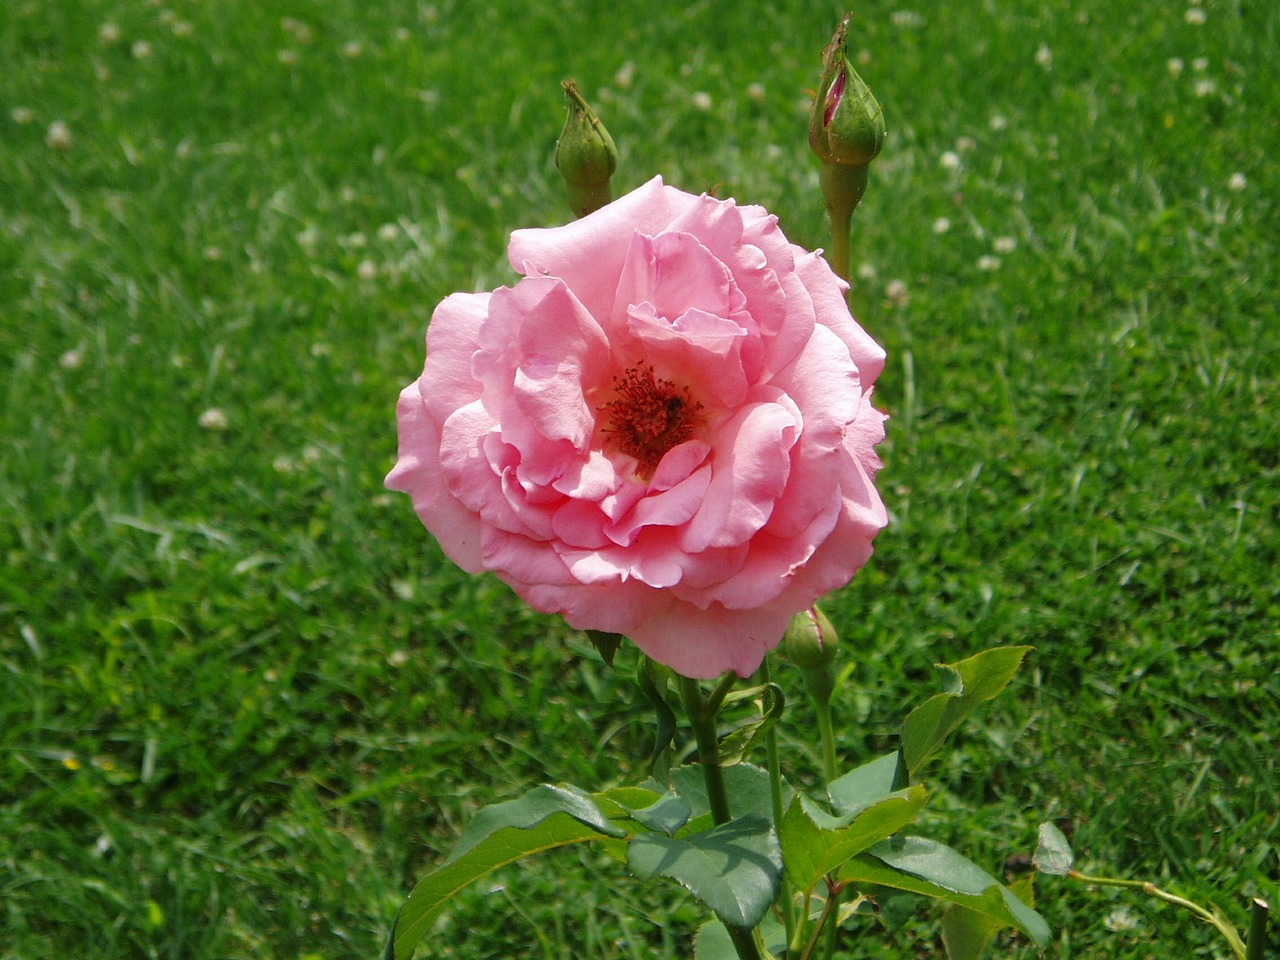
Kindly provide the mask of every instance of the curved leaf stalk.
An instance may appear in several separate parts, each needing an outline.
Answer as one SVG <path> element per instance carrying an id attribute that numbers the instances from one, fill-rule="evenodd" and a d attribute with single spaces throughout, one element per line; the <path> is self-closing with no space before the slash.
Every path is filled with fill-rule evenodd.
<path id="1" fill-rule="evenodd" d="M 1217 929 L 1228 942 L 1237 960 L 1249 960 L 1249 955 L 1245 944 L 1237 931 L 1222 914 L 1164 890 L 1147 881 L 1092 876 L 1073 869 L 1067 875 L 1074 880 L 1095 886 L 1108 886 L 1135 889 L 1155 898 L 1182 908 Z"/>
<path id="2" fill-rule="evenodd" d="M 817 921 L 813 935 L 799 960 L 811 960 L 822 939 L 824 954 L 829 957 L 834 943 L 834 932 L 839 926 L 838 904 L 844 885 L 838 882 L 828 881 L 828 895 L 821 913 Z"/>

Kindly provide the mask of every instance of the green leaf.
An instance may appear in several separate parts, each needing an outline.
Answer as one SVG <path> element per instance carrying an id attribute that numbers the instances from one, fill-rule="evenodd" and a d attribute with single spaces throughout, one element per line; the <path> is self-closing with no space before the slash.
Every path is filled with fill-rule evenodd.
<path id="1" fill-rule="evenodd" d="M 734 817 L 755 814 L 772 819 L 771 791 L 768 771 L 745 762 L 722 770 Z M 689 804 L 694 819 L 707 814 L 711 809 L 707 796 L 704 775 L 700 764 L 694 763 L 671 770 L 671 784 L 676 793 Z M 793 792 L 785 780 L 782 785 L 784 804 L 788 802 Z"/>
<path id="2" fill-rule="evenodd" d="M 1074 857 L 1069 841 L 1059 828 L 1053 824 L 1046 822 L 1039 827 L 1038 847 L 1033 857 L 1033 862 L 1039 871 L 1048 875 L 1067 876 L 1073 867 Z"/>
<path id="3" fill-rule="evenodd" d="M 1008 889 L 975 864 L 945 845 L 919 837 L 896 837 L 880 843 L 845 863 L 840 870 L 840 878 L 855 884 L 877 884 L 960 905 L 1023 931 L 1042 947 L 1049 941 L 1050 930 L 1042 918 Z"/>
<path id="4" fill-rule="evenodd" d="M 941 927 L 941 935 L 948 960 L 980 960 L 997 934 L 1008 925 L 999 920 L 966 907 L 953 903 L 945 911 Z M 1034 892 L 1030 876 L 1020 878 L 1010 885 L 1010 890 L 1029 905 Z"/>
<path id="5" fill-rule="evenodd" d="M 860 766 L 828 784 L 828 793 L 833 809 L 843 814 L 853 814 L 880 801 L 906 786 L 906 773 L 901 761 L 901 751 L 896 751 Z"/>
<path id="6" fill-rule="evenodd" d="M 720 745 L 720 762 L 722 767 L 730 767 L 740 763 L 779 720 L 784 710 L 785 698 L 782 690 L 777 684 L 769 683 L 731 694 L 724 699 L 725 705 L 744 699 L 762 700 L 761 717 L 743 725 L 724 738 Z"/>
<path id="7" fill-rule="evenodd" d="M 585 631 L 589 640 L 609 667 L 613 667 L 616 653 L 625 638 L 620 634 L 589 629 Z"/>
<path id="8" fill-rule="evenodd" d="M 606 811 L 614 821 L 624 818 L 650 831 L 659 831 L 672 836 L 690 820 L 691 812 L 688 803 L 674 793 L 659 794 L 639 788 L 615 788 L 595 796 L 600 800 L 612 804 L 616 809 L 616 813 L 606 807 Z"/>
<path id="9" fill-rule="evenodd" d="M 739 960 L 739 956 L 727 929 L 720 920 L 712 918 L 700 926 L 694 937 L 694 960 Z M 765 960 L 785 955 L 787 947 L 786 931 L 774 911 L 769 911 L 758 926 L 766 951 Z"/>
<path id="10" fill-rule="evenodd" d="M 628 862 L 634 872 L 644 880 L 659 875 L 676 880 L 707 906 L 726 924 L 744 928 L 755 927 L 777 897 L 782 869 L 782 856 L 771 824 L 767 817 L 749 815 L 683 839 L 678 839 L 656 834 L 644 834 L 633 838 L 628 851 Z"/>
<path id="11" fill-rule="evenodd" d="M 957 727 L 982 703 L 991 700 L 1007 686 L 1031 647 L 1019 646 L 989 650 L 956 664 L 939 664 L 951 674 L 950 691 L 932 697 L 908 715 L 901 730 L 902 752 L 907 769 L 913 777 L 922 765 Z"/>
<path id="12" fill-rule="evenodd" d="M 452 898 L 473 882 L 494 870 L 531 854 L 590 840 L 628 835 L 608 819 L 590 796 L 575 787 L 542 785 L 519 799 L 482 809 L 468 825 L 454 850 L 442 865 L 419 880 L 398 913 L 384 957 L 388 960 L 408 960 L 417 944 L 443 912 Z"/>
<path id="13" fill-rule="evenodd" d="M 780 838 L 786 870 L 793 883 L 808 895 L 822 878 L 833 873 L 847 860 L 896 833 L 914 821 L 925 804 L 927 792 L 923 786 L 916 786 L 871 805 L 853 817 L 833 818 L 813 805 L 808 799 L 798 793 L 785 814 Z"/>

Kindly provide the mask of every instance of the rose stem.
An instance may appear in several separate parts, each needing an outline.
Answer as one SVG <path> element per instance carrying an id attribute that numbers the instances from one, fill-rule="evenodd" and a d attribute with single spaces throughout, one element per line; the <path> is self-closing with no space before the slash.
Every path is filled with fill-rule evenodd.
<path id="1" fill-rule="evenodd" d="M 680 676 L 682 700 L 686 715 L 694 731 L 713 821 L 718 825 L 729 823 L 732 818 L 723 771 L 719 761 L 718 743 L 715 712 L 708 711 L 697 679 Z M 760 955 L 752 930 L 725 923 L 726 928 L 740 960 L 760 960 Z"/>
<path id="2" fill-rule="evenodd" d="M 784 815 L 780 764 L 775 727 L 770 727 L 765 738 L 767 763 L 771 792 L 771 804 L 776 834 L 781 838 Z M 796 924 L 792 892 L 790 882 L 784 873 L 781 882 L 780 898 L 787 944 L 792 942 Z M 771 683 L 769 659 L 767 653 L 757 675 L 758 682 L 762 684 Z"/>

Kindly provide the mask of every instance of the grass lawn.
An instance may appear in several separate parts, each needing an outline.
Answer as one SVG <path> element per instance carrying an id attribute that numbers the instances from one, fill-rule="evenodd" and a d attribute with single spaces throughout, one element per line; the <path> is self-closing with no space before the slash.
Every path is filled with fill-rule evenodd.
<path id="1" fill-rule="evenodd" d="M 383 477 L 395 459 L 395 395 L 420 371 L 426 319 L 445 294 L 511 283 L 504 250 L 509 230 L 569 218 L 550 153 L 564 115 L 559 80 L 575 76 L 621 147 L 620 190 L 661 173 L 669 184 L 769 206 L 797 244 L 828 242 L 805 120 L 822 50 L 843 9 L 830 3 L 342 0 L 8 0 L 0 5 L 0 917 L 0 958 L 373 958 L 413 880 L 440 860 L 475 809 L 548 780 L 594 787 L 642 779 L 652 722 L 627 673 L 606 669 L 582 635 L 525 608 L 503 584 L 453 569 Z M 1248 896 L 1280 893 L 1280 423 L 1280 138 L 1280 7 L 1254 0 L 936 2 L 907 7 L 868 1 L 855 8 L 860 69 L 885 108 L 890 133 L 855 224 L 855 313 L 891 354 L 876 396 L 892 416 L 880 486 L 893 517 L 868 568 L 827 606 L 850 651 L 837 717 L 845 761 L 871 757 L 940 679 L 933 667 L 1005 642 L 1037 647 L 1011 689 L 969 725 L 936 773 L 927 829 L 998 873 L 1009 856 L 1031 853 L 1042 819 L 1070 825 L 1083 868 L 1154 881 L 1244 920 Z M 437 933 L 430 957 L 684 958 L 701 908 L 663 886 L 641 884 L 596 855 L 560 855 L 469 890 Z M 1212 931 L 1169 907 L 1048 879 L 1038 890 L 1059 958 L 1226 957 Z M 937 914 L 925 910 L 897 933 L 850 940 L 849 958 L 937 956 Z M 800 730 L 809 728 L 796 677 L 784 673 Z M 783 743 L 814 770 L 809 742 Z"/>

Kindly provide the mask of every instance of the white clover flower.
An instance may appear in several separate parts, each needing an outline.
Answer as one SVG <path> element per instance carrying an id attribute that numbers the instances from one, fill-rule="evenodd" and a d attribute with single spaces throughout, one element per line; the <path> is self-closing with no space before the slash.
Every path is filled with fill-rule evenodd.
<path id="1" fill-rule="evenodd" d="M 1175 78 L 1180 76 L 1184 69 L 1184 62 L 1181 58 L 1173 57 L 1168 60 L 1166 65 L 1169 73 Z"/>
<path id="2" fill-rule="evenodd" d="M 295 49 L 280 49 L 277 53 L 277 60 L 282 64 L 291 66 L 297 64 L 299 60 L 299 54 Z"/>
<path id="3" fill-rule="evenodd" d="M 343 47 L 342 51 L 345 56 L 349 58 L 356 58 L 361 56 L 364 51 L 363 45 L 360 41 L 355 40 L 347 42 Z"/>
<path id="4" fill-rule="evenodd" d="M 888 299 L 896 305 L 901 305 L 906 303 L 910 297 L 910 293 L 907 284 L 902 279 L 893 279 L 886 285 L 885 294 Z"/>
<path id="5" fill-rule="evenodd" d="M 99 41 L 105 44 L 112 44 L 120 40 L 122 33 L 121 28 L 115 23 L 110 20 L 101 24 L 98 29 L 98 37 Z"/>
<path id="6" fill-rule="evenodd" d="M 877 275 L 877 271 L 874 265 L 869 262 L 862 262 L 857 269 L 857 275 L 859 279 L 866 280 L 873 280 Z"/>
<path id="7" fill-rule="evenodd" d="M 131 48 L 132 56 L 136 59 L 141 60 L 149 58 L 153 52 L 151 44 L 146 40 L 140 40 L 134 42 Z"/>
<path id="8" fill-rule="evenodd" d="M 747 87 L 745 92 L 748 98 L 754 102 L 759 103 L 764 101 L 766 94 L 766 88 L 761 82 L 754 82 Z"/>
<path id="9" fill-rule="evenodd" d="M 1202 72 L 1207 69 L 1209 62 L 1208 57 L 1197 57 L 1192 62 L 1193 69 L 1198 72 Z"/>
<path id="10" fill-rule="evenodd" d="M 1239 192 L 1245 190 L 1247 186 L 1247 177 L 1242 173 L 1236 172 L 1231 175 L 1228 181 L 1228 189 L 1234 192 Z"/>
<path id="11" fill-rule="evenodd" d="M 1011 236 L 1002 236 L 996 238 L 993 242 L 993 249 L 998 253 L 1007 254 L 1013 252 L 1017 246 L 1017 239 Z"/>
<path id="12" fill-rule="evenodd" d="M 399 234 L 399 228 L 397 224 L 389 222 L 383 224 L 378 228 L 377 235 L 379 239 L 385 242 L 394 241 Z"/>
<path id="13" fill-rule="evenodd" d="M 228 428 L 229 422 L 227 415 L 221 408 L 210 408 L 201 413 L 198 419 L 199 425 L 203 428 L 212 431 L 223 431 Z"/>
<path id="14" fill-rule="evenodd" d="M 1184 15 L 1185 21 L 1191 25 L 1201 25 L 1205 23 L 1207 18 L 1206 12 L 1202 8 L 1196 7 L 1192 7 L 1187 9 Z"/>
<path id="15" fill-rule="evenodd" d="M 72 370 L 77 369 L 83 364 L 84 356 L 83 351 L 79 348 L 75 348 L 64 352 L 59 359 L 59 365 L 64 369 Z"/>
<path id="16" fill-rule="evenodd" d="M 615 72 L 614 81 L 621 89 L 626 90 L 630 89 L 633 83 L 636 67 L 633 61 L 628 61 Z"/>
<path id="17" fill-rule="evenodd" d="M 60 119 L 50 124 L 46 136 L 46 145 L 51 149 L 68 151 L 74 144 L 74 138 L 68 125 Z"/>
<path id="18" fill-rule="evenodd" d="M 189 21 L 183 20 L 176 20 L 171 24 L 171 29 L 174 35 L 180 37 L 186 37 L 194 34 L 194 26 Z"/>
<path id="19" fill-rule="evenodd" d="M 702 91 L 698 91 L 692 94 L 692 101 L 695 107 L 703 112 L 710 111 L 713 105 L 713 101 L 711 96 L 708 92 Z"/>
<path id="20" fill-rule="evenodd" d="M 978 259 L 977 264 L 978 269 L 985 272 L 991 272 L 997 270 L 1001 266 L 1001 262 L 1000 258 L 992 255 L 984 255 Z"/>
<path id="21" fill-rule="evenodd" d="M 972 137 L 966 136 L 961 136 L 956 143 L 956 150 L 959 152 L 970 152 L 976 149 L 977 143 Z"/>
<path id="22" fill-rule="evenodd" d="M 366 281 L 375 279 L 378 274 L 378 266 L 373 260 L 367 259 L 363 259 L 359 264 L 357 268 L 357 274 L 359 278 Z"/>
<path id="23" fill-rule="evenodd" d="M 996 114 L 991 117 L 989 121 L 989 126 L 992 131 L 1000 131 L 1005 129 L 1008 124 L 1007 118 L 1000 114 Z"/>
<path id="24" fill-rule="evenodd" d="M 31 108 L 25 107 L 15 107 L 11 110 L 10 115 L 13 121 L 18 124 L 26 124 L 34 120 L 35 114 Z"/>
<path id="25" fill-rule="evenodd" d="M 1201 79 L 1196 82 L 1194 90 L 1196 96 L 1202 98 L 1210 96 L 1216 92 L 1217 87 L 1215 81 L 1208 79 Z"/>
<path id="26" fill-rule="evenodd" d="M 940 235 L 948 232 L 951 227 L 951 221 L 946 217 L 939 217 L 933 222 L 932 227 L 933 233 Z"/>
<path id="27" fill-rule="evenodd" d="M 1104 927 L 1113 932 L 1121 932 L 1132 931 L 1140 926 L 1140 922 L 1126 906 L 1120 906 L 1110 912 L 1104 919 Z"/>
<path id="28" fill-rule="evenodd" d="M 918 12 L 907 10 L 900 10 L 894 12 L 889 16 L 894 26 L 902 28 L 915 28 L 924 25 L 924 18 Z"/>
<path id="29" fill-rule="evenodd" d="M 961 159 L 958 153 L 954 151 L 946 151 L 939 156 L 939 162 L 942 167 L 947 170 L 957 170 L 961 165 Z"/>
<path id="30" fill-rule="evenodd" d="M 1035 60 L 1038 65 L 1047 71 L 1052 68 L 1054 56 L 1052 51 L 1046 43 L 1041 43 L 1036 52 L 1035 56 Z"/>

